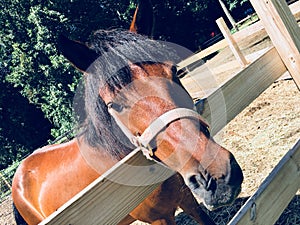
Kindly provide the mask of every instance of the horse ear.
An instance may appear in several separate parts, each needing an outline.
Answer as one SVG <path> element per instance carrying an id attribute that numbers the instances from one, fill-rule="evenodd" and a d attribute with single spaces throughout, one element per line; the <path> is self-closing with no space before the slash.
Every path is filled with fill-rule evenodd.
<path id="1" fill-rule="evenodd" d="M 64 56 L 77 68 L 83 72 L 85 72 L 88 68 L 99 56 L 98 54 L 89 48 L 84 44 L 77 41 L 74 41 L 69 39 L 64 36 L 61 35 L 58 40 L 58 43 L 59 49 Z"/>
<path id="2" fill-rule="evenodd" d="M 148 36 L 151 36 L 152 32 L 153 22 L 153 9 L 152 4 L 150 0 L 139 0 L 138 3 L 138 5 L 135 11 L 133 19 L 130 26 L 130 31 L 136 33 Z"/>

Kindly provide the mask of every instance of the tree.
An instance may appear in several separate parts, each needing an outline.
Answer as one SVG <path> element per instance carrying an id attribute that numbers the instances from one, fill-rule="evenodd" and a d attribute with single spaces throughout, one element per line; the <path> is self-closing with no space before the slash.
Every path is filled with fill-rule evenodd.
<path id="1" fill-rule="evenodd" d="M 182 0 L 171 0 L 161 1 L 153 0 L 153 4 L 155 7 L 155 30 L 154 39 L 161 39 L 181 45 L 192 51 L 196 51 L 201 49 L 201 44 L 210 38 L 210 33 L 219 31 L 215 21 L 216 19 L 224 15 L 224 14 L 217 0 L 210 0 L 206 1 L 202 0 L 195 1 L 189 0 L 190 1 Z"/>
<path id="2" fill-rule="evenodd" d="M 255 12 L 249 0 L 228 0 L 223 2 L 227 3 L 226 4 L 228 9 L 230 10 L 231 14 L 234 18 L 237 21 L 241 20 L 247 16 L 250 15 Z"/>

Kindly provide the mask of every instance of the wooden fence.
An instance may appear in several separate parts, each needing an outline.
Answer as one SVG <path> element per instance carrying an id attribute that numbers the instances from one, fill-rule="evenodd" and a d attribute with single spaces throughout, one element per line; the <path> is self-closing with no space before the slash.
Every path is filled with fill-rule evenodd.
<path id="1" fill-rule="evenodd" d="M 220 87 L 201 100 L 201 113 L 211 124 L 213 136 L 219 131 L 268 87 L 285 72 L 289 71 L 299 88 L 300 82 L 300 33 L 299 28 L 292 14 L 284 0 L 270 0 L 266 1 L 256 0 L 250 0 L 254 7 L 272 41 L 274 46 Z M 134 208 L 153 190 L 166 178 L 173 174 L 171 170 L 146 160 L 139 151 L 135 150 L 102 176 L 91 184 L 40 224 L 50 224 L 79 224 L 116 224 Z M 294 148 L 287 153 L 257 191 L 245 204 L 229 224 L 273 224 L 278 218 L 300 186 L 300 141 Z M 196 60 L 194 56 L 181 63 L 183 67 Z"/>

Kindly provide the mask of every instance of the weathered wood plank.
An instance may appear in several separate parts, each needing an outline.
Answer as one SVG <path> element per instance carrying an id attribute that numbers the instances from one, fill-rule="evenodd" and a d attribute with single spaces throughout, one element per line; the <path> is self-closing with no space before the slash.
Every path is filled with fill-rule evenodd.
<path id="1" fill-rule="evenodd" d="M 148 160 L 136 149 L 99 178 L 92 183 L 72 199 L 43 221 L 40 225 L 58 225 L 56 224 L 65 225 L 90 225 L 101 224 L 105 225 L 110 224 L 117 224 L 130 212 L 163 181 L 175 173 L 165 167 Z"/>
<path id="2" fill-rule="evenodd" d="M 196 62 L 213 53 L 228 46 L 228 44 L 224 38 L 223 40 L 222 40 L 207 48 L 195 54 L 194 54 L 186 59 L 177 64 L 179 70 L 195 62 Z"/>
<path id="3" fill-rule="evenodd" d="M 265 180 L 254 194 L 244 205 L 231 221 L 228 225 L 234 225 L 238 224 L 243 225 L 273 225 L 278 219 L 282 212 L 287 206 L 297 191 L 300 187 L 300 139 L 296 144 L 281 160 Z"/>
<path id="4" fill-rule="evenodd" d="M 264 1 L 250 0 L 253 6 L 261 20 L 270 38 L 282 59 L 289 71 L 295 82 L 300 89 L 300 29 L 294 17 L 285 0 L 272 0 Z"/>
<path id="5" fill-rule="evenodd" d="M 212 130 L 211 131 L 213 136 L 219 131 L 230 121 L 246 107 L 285 72 L 286 72 L 286 68 L 277 52 L 275 48 L 271 48 L 258 59 L 237 74 L 231 79 L 207 97 L 201 103 L 203 104 L 195 104 L 198 110 L 202 115 L 211 125 Z"/>

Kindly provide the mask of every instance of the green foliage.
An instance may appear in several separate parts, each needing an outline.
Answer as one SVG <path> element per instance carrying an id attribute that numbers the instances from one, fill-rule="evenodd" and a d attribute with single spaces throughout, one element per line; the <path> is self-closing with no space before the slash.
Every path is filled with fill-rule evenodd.
<path id="1" fill-rule="evenodd" d="M 225 0 L 227 1 L 223 1 L 226 3 L 227 7 L 231 12 L 231 14 L 234 18 L 237 22 L 238 21 L 251 14 L 254 13 L 254 10 L 249 0 Z"/>
<path id="2" fill-rule="evenodd" d="M 74 124 L 72 105 L 73 98 L 76 87 L 82 75 L 69 64 L 59 52 L 57 45 L 58 36 L 63 34 L 75 39 L 85 41 L 90 33 L 94 30 L 101 28 L 128 26 L 128 21 L 124 21 L 134 9 L 134 4 L 127 1 L 117 2 L 113 1 L 77 0 L 42 1 L 38 0 L 1 0 L 0 9 L 0 23 L 1 27 L 0 42 L 0 70 L 1 74 L 0 115 L 1 122 L 0 131 L 0 169 L 5 167 L 14 161 L 31 152 L 36 148 L 47 144 L 47 140 L 51 139 L 50 131 L 54 139 L 71 130 Z"/>
<path id="3" fill-rule="evenodd" d="M 21 28 L 27 31 L 22 38 L 25 39 L 12 44 L 12 55 L 10 68 L 11 72 L 6 76 L 6 80 L 21 90 L 22 95 L 26 97 L 30 102 L 40 107 L 48 119 L 52 121 L 55 127 L 61 127 L 62 131 L 70 129 L 70 125 L 60 121 L 61 114 L 64 113 L 59 110 L 59 106 L 68 109 L 65 113 L 65 118 L 71 122 L 71 97 L 71 93 L 66 86 L 73 81 L 71 73 L 62 56 L 59 56 L 55 47 L 55 35 L 51 30 L 52 27 L 46 24 L 54 25 L 62 23 L 64 18 L 58 13 L 53 13 L 53 11 L 48 11 L 40 5 L 29 8 L 26 18 L 26 22 Z M 69 70 L 69 74 L 65 73 Z"/>

